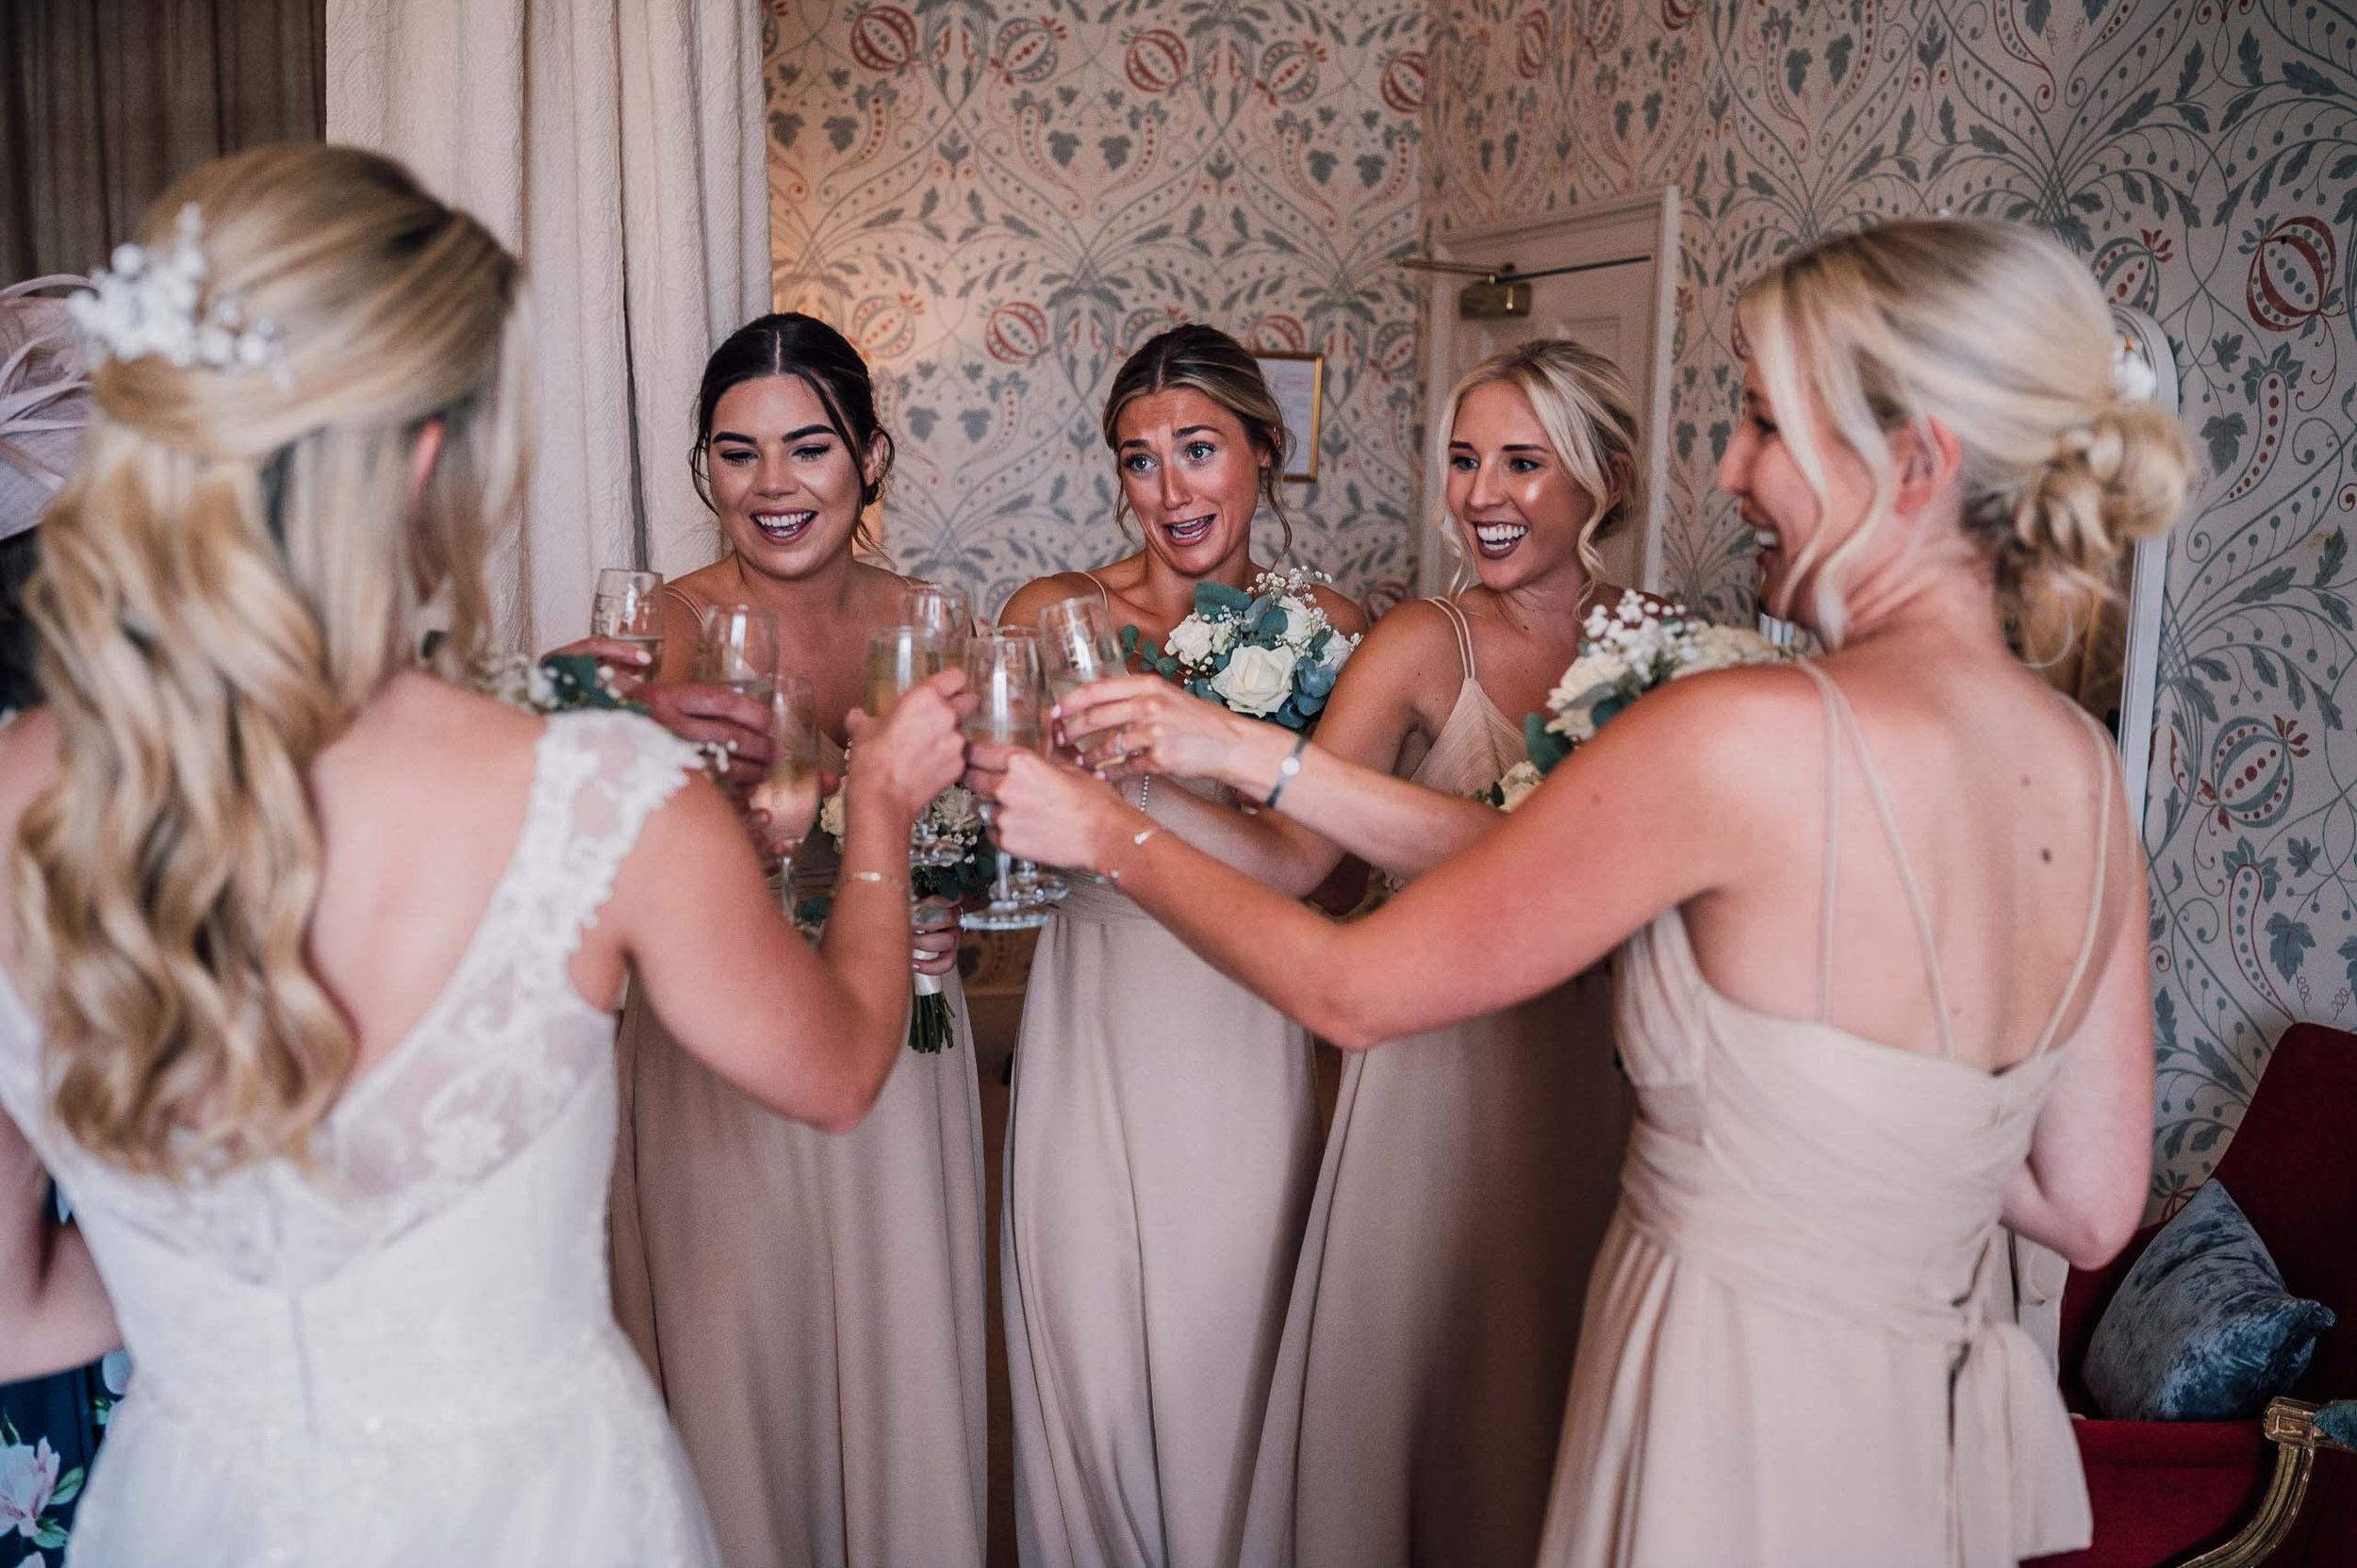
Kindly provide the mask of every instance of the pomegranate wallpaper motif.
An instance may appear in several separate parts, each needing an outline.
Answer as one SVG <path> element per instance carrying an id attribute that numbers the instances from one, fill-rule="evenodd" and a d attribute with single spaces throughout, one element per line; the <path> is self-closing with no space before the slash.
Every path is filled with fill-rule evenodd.
<path id="1" fill-rule="evenodd" d="M 1437 1 L 1430 25 L 1431 100 L 1424 157 L 1428 222 L 1447 233 L 1672 182 L 1683 187 L 1685 220 L 1672 415 L 1672 584 L 1722 618 L 1751 613 L 1749 538 L 1711 482 L 1742 376 L 1732 297 L 1762 260 L 1870 216 L 1977 211 L 2044 224 L 2083 256 L 2111 298 L 2153 313 L 2172 338 L 2183 385 L 2183 416 L 2211 472 L 2172 540 L 2151 802 L 2144 832 L 2154 876 L 2151 950 L 2160 1065 L 2154 1205 L 2179 1200 L 2221 1154 L 2275 1037 L 2294 1019 L 2357 1027 L 2357 738 L 2347 728 L 2357 648 L 2348 530 L 2357 519 L 2357 347 L 2348 308 L 2357 253 L 2357 17 L 2311 0 L 1856 0 L 1802 7 L 1727 0 L 1557 0 L 1544 4 Z"/>
<path id="2" fill-rule="evenodd" d="M 1416 250 L 1423 185 L 1417 161 L 1425 88 L 1423 0 L 1332 5 L 1314 0 L 1044 0 L 1010 7 L 936 0 L 846 5 L 820 0 L 768 0 L 766 36 L 776 301 L 842 326 L 871 360 L 901 458 L 882 510 L 886 547 L 903 570 L 964 582 L 990 608 L 1033 575 L 1108 560 L 1129 550 L 1113 524 L 1114 470 L 1096 429 L 1106 386 L 1125 355 L 1162 326 L 1192 319 L 1222 326 L 1258 349 L 1325 353 L 1327 403 L 1319 480 L 1285 487 L 1300 560 L 1327 569 L 1348 592 L 1391 597 L 1408 576 L 1419 373 L 1418 295 L 1393 261 Z M 1278 542 L 1263 519 L 1262 556 Z"/>

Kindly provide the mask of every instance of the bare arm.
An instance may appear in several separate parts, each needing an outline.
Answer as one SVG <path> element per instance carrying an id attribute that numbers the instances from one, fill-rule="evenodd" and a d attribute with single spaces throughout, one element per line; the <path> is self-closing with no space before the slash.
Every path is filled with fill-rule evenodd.
<path id="1" fill-rule="evenodd" d="M 2129 844 L 2132 886 L 2101 970 L 2098 986 L 2036 1126 L 2029 1158 L 2006 1183 L 2002 1213 L 2007 1226 L 2059 1251 L 2075 1266 L 2093 1269 L 2109 1261 L 2132 1236 L 2145 1207 L 2151 1158 L 2151 1106 L 2154 1067 L 2151 991 L 2144 949 L 2149 903 L 2141 859 Z"/>
<path id="2" fill-rule="evenodd" d="M 54 1223 L 47 1203 L 47 1176 L 38 1157 L 13 1120 L 0 1114 L 0 1180 L 6 1215 L 0 1217 L 0 1384 L 82 1365 L 121 1345 L 122 1339 L 108 1297 L 77 1226 Z"/>
<path id="3" fill-rule="evenodd" d="M 699 779 L 652 818 L 620 875 L 614 902 L 626 952 L 663 1022 L 683 1047 L 766 1107 L 834 1132 L 856 1127 L 881 1090 L 906 1039 L 911 942 L 906 835 L 915 812 L 956 777 L 963 751 L 952 698 L 963 689 L 963 673 L 953 669 L 907 693 L 885 720 L 853 720 L 855 764 L 848 783 L 844 873 L 819 952 L 810 949 L 763 884 L 753 856 L 718 792 Z"/>
<path id="4" fill-rule="evenodd" d="M 1088 776 L 1029 757 L 1013 758 L 1001 793 L 1000 838 L 1014 852 L 1116 873 L 1123 889 L 1208 961 L 1324 1036 L 1351 1049 L 1485 1014 L 1547 990 L 1601 958 L 1655 916 L 1728 883 L 1769 806 L 1734 782 L 1752 779 L 1771 747 L 1740 706 L 1750 683 L 1722 677 L 1673 688 L 1632 709 L 1557 771 L 1522 809 L 1368 918 L 1337 926 L 1193 849 L 1115 803 Z M 1512 910 L 1500 909 L 1499 889 L 1514 889 Z"/>
<path id="5" fill-rule="evenodd" d="M 1302 771 L 1285 786 L 1279 810 L 1245 819 L 1258 838 L 1251 859 L 1228 852 L 1194 828 L 1195 812 L 1154 811 L 1197 845 L 1297 896 L 1316 887 L 1348 851 L 1402 878 L 1416 876 L 1494 828 L 1500 816 L 1484 805 L 1406 783 L 1392 776 L 1411 734 L 1439 727 L 1424 716 L 1456 689 L 1458 668 L 1446 624 L 1428 606 L 1408 605 L 1381 623 L 1345 667 L 1316 731 L 1316 742 L 1301 752 Z M 1067 732 L 1105 736 L 1089 758 L 1115 777 L 1151 767 L 1156 771 L 1216 779 L 1250 801 L 1266 800 L 1299 737 L 1292 732 L 1236 715 L 1149 677 L 1096 684 L 1066 699 L 1061 709 Z"/>

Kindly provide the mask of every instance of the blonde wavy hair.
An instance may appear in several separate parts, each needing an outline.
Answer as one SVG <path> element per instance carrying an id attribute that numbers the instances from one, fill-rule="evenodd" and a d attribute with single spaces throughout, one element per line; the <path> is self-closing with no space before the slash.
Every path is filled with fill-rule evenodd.
<path id="1" fill-rule="evenodd" d="M 2002 615 L 2016 629 L 2038 618 L 2050 599 L 2098 604 L 2114 591 L 2116 559 L 2129 542 L 2165 529 L 2179 512 L 2195 468 L 2183 429 L 2156 405 L 2126 400 L 2114 384 L 2114 327 L 2095 280 L 2056 240 L 2027 226 L 1979 218 L 1890 222 L 1828 239 L 1784 259 L 1743 290 L 1737 314 L 1797 466 L 1821 503 L 1829 494 L 1824 457 L 1797 411 L 1815 404 L 1834 436 L 1868 466 L 1874 489 L 1868 518 L 1839 544 L 1821 553 L 1814 539 L 1794 562 L 1777 615 L 1790 614 L 1791 585 L 1810 581 L 1812 627 L 1828 646 L 1838 646 L 1848 626 L 1842 582 L 1890 514 L 1898 482 L 1888 435 L 1937 421 L 1962 447 L 1963 531 L 1993 566 Z"/>
<path id="2" fill-rule="evenodd" d="M 1461 569 L 1467 565 L 1459 520 L 1448 512 L 1446 502 L 1449 449 L 1457 419 L 1466 395 L 1486 385 L 1507 385 L 1520 392 L 1545 434 L 1550 447 L 1594 505 L 1577 541 L 1578 555 L 1591 577 L 1601 579 L 1604 565 L 1596 544 L 1645 515 L 1648 499 L 1640 451 L 1640 425 L 1635 395 L 1621 369 L 1608 357 L 1572 339 L 1545 338 L 1527 341 L 1482 361 L 1455 384 L 1429 437 L 1430 492 L 1442 498 L 1436 525 Z"/>
<path id="3" fill-rule="evenodd" d="M 353 148 L 288 144 L 206 164 L 177 182 L 147 215 L 144 242 L 164 243 L 187 204 L 202 212 L 206 294 L 275 324 L 285 371 L 179 367 L 158 355 L 100 364 L 91 378 L 95 406 L 77 471 L 45 515 L 41 563 L 27 594 L 42 688 L 61 731 L 61 778 L 24 815 L 14 852 L 15 931 L 44 1003 L 55 1114 L 78 1142 L 123 1167 L 174 1174 L 306 1152 L 308 1135 L 345 1083 L 356 1050 L 353 1027 L 306 963 L 305 945 L 321 881 L 321 846 L 308 789 L 311 764 L 393 673 L 415 659 L 421 609 L 439 600 L 456 653 L 479 647 L 489 611 L 482 569 L 492 528 L 512 511 L 525 464 L 519 266 L 478 222 L 432 199 L 399 164 Z M 419 488 L 416 447 L 430 421 L 443 429 L 438 458 Z"/>

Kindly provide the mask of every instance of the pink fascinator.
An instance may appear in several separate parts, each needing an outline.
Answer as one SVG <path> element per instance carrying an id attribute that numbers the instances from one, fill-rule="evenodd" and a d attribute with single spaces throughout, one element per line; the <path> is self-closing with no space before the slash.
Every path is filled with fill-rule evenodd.
<path id="1" fill-rule="evenodd" d="M 83 277 L 59 273 L 0 289 L 0 540 L 13 536 L 34 526 L 71 471 L 89 411 L 83 347 L 69 317 L 66 299 L 36 297 L 41 289 L 89 286 Z"/>

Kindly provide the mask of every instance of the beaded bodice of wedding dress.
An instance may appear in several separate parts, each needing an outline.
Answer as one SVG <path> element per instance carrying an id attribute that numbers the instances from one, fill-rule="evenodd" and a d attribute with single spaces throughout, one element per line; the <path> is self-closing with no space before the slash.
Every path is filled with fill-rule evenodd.
<path id="1" fill-rule="evenodd" d="M 98 1161 L 48 1121 L 38 1025 L 16 992 L 0 985 L 0 1104 L 25 1130 L 69 1197 L 104 1278 L 137 1370 L 95 1465 L 71 1547 L 74 1563 L 549 1564 L 704 1563 L 713 1560 L 702 1510 L 655 1394 L 611 1318 L 603 1220 L 615 1124 L 614 1021 L 575 991 L 568 964 L 649 814 L 679 785 L 691 754 L 651 723 L 623 714 L 578 714 L 552 719 L 540 742 L 518 845 L 452 978 L 404 1039 L 352 1086 L 314 1135 L 312 1170 L 280 1159 L 175 1185 Z"/>

